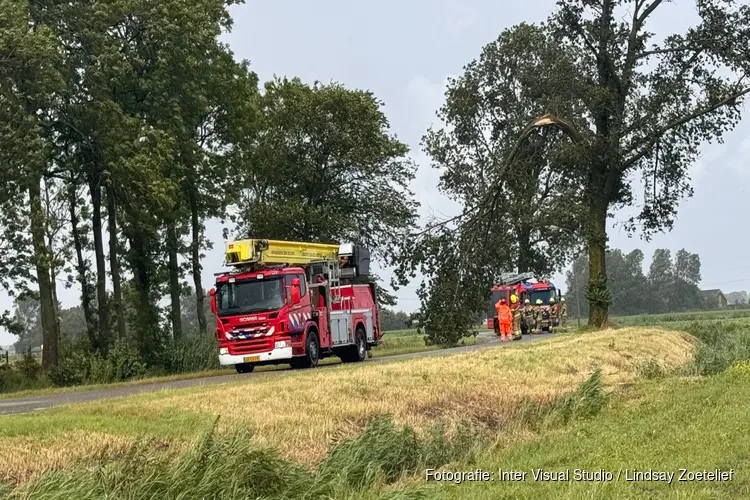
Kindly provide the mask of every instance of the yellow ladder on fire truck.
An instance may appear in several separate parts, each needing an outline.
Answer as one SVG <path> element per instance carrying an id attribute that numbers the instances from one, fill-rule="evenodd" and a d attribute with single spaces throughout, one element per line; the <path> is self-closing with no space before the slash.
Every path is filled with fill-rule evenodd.
<path id="1" fill-rule="evenodd" d="M 271 265 L 299 265 L 304 266 L 316 261 L 338 260 L 340 246 L 335 244 L 323 244 L 259 239 L 246 239 L 227 242 L 225 252 L 225 263 L 230 266 Z"/>
<path id="2" fill-rule="evenodd" d="M 347 297 L 343 297 L 340 288 L 341 271 L 338 265 L 338 260 L 342 252 L 348 256 L 352 252 L 351 245 L 326 244 L 260 239 L 246 239 L 227 242 L 225 250 L 225 265 L 239 267 L 270 266 L 274 265 L 305 266 L 315 262 L 326 263 L 328 281 L 327 286 L 329 295 L 333 303 L 342 303 L 342 310 L 351 309 L 351 300 Z"/>

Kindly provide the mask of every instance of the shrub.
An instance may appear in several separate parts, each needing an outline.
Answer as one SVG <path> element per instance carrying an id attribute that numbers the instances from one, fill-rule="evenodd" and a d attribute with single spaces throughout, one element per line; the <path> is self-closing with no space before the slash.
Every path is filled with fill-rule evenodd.
<path id="1" fill-rule="evenodd" d="M 210 370 L 220 368 L 217 353 L 217 347 L 215 338 L 211 336 L 192 335 L 184 337 L 169 344 L 165 350 L 160 361 L 161 367 L 168 373 L 177 374 Z"/>
<path id="2" fill-rule="evenodd" d="M 9 365 L 6 364 L 0 365 L 0 392 L 9 392 L 18 391 L 43 387 L 49 385 L 49 381 L 41 369 L 41 366 L 34 356 L 26 354 L 19 360 L 14 362 Z"/>
<path id="3" fill-rule="evenodd" d="M 601 372 L 598 368 L 591 376 L 580 384 L 574 393 L 561 397 L 550 413 L 551 413 L 551 420 L 559 423 L 566 424 L 572 420 L 578 418 L 587 418 L 597 415 L 605 405 L 607 399 L 603 389 L 603 382 Z"/>
<path id="4" fill-rule="evenodd" d="M 138 350 L 133 344 L 126 341 L 118 341 L 112 347 L 107 358 L 96 352 L 91 351 L 86 343 L 79 343 L 59 361 L 58 365 L 50 370 L 50 377 L 55 386 L 68 386 L 86 384 L 103 384 L 118 381 L 125 381 L 145 376 L 148 372 L 146 365 L 141 361 Z"/>
<path id="5" fill-rule="evenodd" d="M 76 385 L 84 383 L 87 377 L 88 367 L 89 362 L 86 353 L 79 352 L 75 352 L 60 360 L 57 366 L 51 368 L 49 372 L 50 379 L 52 380 L 53 384 L 59 387 Z"/>
<path id="6" fill-rule="evenodd" d="M 137 346 L 128 341 L 118 341 L 113 347 L 109 354 L 108 360 L 111 365 L 112 372 L 115 380 L 120 381 L 129 380 L 146 376 L 148 372 L 147 366 L 142 360 Z"/>
<path id="7" fill-rule="evenodd" d="M 30 380 L 34 380 L 38 379 L 41 373 L 41 366 L 38 360 L 29 352 L 23 354 L 22 359 L 15 363 L 15 369 L 25 377 Z"/>
<path id="8" fill-rule="evenodd" d="M 705 376 L 717 374 L 725 371 L 734 363 L 740 361 L 750 361 L 750 326 L 734 321 L 719 321 L 692 322 L 685 330 L 699 339 L 701 343 L 697 349 L 693 363 L 686 369 L 688 373 Z"/>
<path id="9" fill-rule="evenodd" d="M 85 337 L 73 342 L 66 338 L 61 342 L 59 363 L 45 374 L 37 360 L 32 355 L 27 355 L 10 367 L 5 367 L 0 375 L 0 391 L 14 391 L 52 384 L 59 387 L 89 384 L 100 384 L 137 379 L 151 374 L 162 373 L 172 374 L 204 371 L 219 368 L 215 341 L 213 337 L 189 336 L 169 344 L 156 358 L 156 364 L 149 367 L 142 358 L 138 347 L 130 340 L 116 341 L 111 347 L 106 357 L 93 350 Z"/>
<path id="10" fill-rule="evenodd" d="M 665 375 L 665 371 L 661 364 L 657 360 L 653 359 L 649 359 L 641 363 L 638 367 L 638 373 L 640 377 L 647 379 L 654 379 L 661 378 Z"/>

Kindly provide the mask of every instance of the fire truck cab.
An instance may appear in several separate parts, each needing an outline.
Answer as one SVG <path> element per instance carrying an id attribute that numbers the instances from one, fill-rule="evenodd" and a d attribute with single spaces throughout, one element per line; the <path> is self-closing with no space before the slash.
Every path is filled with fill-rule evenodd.
<path id="1" fill-rule="evenodd" d="M 233 365 L 238 373 L 252 372 L 256 366 L 274 364 L 289 364 L 293 367 L 315 367 L 323 357 L 338 356 L 344 362 L 362 362 L 371 348 L 380 344 L 382 337 L 379 320 L 375 283 L 361 283 L 369 273 L 369 253 L 366 249 L 349 244 L 333 245 L 267 240 L 248 239 L 226 243 L 225 264 L 233 270 L 216 274 L 216 287 L 209 292 L 212 312 L 217 316 L 215 335 L 218 343 L 220 365 L 225 366 Z"/>

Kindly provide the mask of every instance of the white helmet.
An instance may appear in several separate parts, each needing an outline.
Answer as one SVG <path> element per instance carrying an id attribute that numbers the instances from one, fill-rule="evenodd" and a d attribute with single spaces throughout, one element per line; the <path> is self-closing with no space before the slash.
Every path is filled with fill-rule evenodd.
<path id="1" fill-rule="evenodd" d="M 563 297 L 559 300 L 561 300 L 561 302 L 565 302 L 566 299 Z"/>

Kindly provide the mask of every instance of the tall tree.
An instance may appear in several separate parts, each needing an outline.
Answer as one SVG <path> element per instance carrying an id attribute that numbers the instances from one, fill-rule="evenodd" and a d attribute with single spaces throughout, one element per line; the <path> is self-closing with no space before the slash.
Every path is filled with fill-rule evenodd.
<path id="1" fill-rule="evenodd" d="M 648 282 L 643 270 L 644 256 L 643 252 L 639 249 L 635 249 L 624 256 L 625 280 L 624 284 L 629 293 L 623 296 L 621 309 L 623 314 L 640 314 L 648 311 L 648 294 L 643 292 L 647 290 Z"/>
<path id="2" fill-rule="evenodd" d="M 254 237 L 321 242 L 349 241 L 366 246 L 374 256 L 386 262 L 393 262 L 395 248 L 415 227 L 418 205 L 408 187 L 415 174 L 415 166 L 407 156 L 408 147 L 390 134 L 388 122 L 381 108 L 382 104 L 370 92 L 347 89 L 338 84 L 305 84 L 297 79 L 277 79 L 267 83 L 259 105 L 261 134 L 244 163 L 247 167 L 244 192 L 239 207 L 238 231 Z"/>
<path id="3" fill-rule="evenodd" d="M 28 352 L 30 349 L 38 347 L 44 343 L 41 322 L 40 306 L 39 301 L 32 297 L 28 296 L 21 298 L 17 298 L 14 302 L 13 318 L 14 326 L 13 332 L 19 337 L 14 344 L 16 352 Z"/>
<path id="4" fill-rule="evenodd" d="M 50 253 L 50 279 L 53 303 L 54 303 L 55 329 L 60 334 L 61 316 L 58 295 L 58 281 L 62 281 L 61 275 L 70 271 L 68 264 L 71 259 L 69 254 L 70 246 L 65 229 L 67 225 L 67 211 L 66 188 L 61 180 L 54 178 L 46 178 L 43 183 L 43 203 L 45 211 L 46 226 L 45 231 L 45 240 Z"/>
<path id="5" fill-rule="evenodd" d="M 30 228 L 32 259 L 40 302 L 42 331 L 44 339 L 43 365 L 47 367 L 57 364 L 57 341 L 59 336 L 54 293 L 50 274 L 54 259 L 45 239 L 47 225 L 42 195 L 42 183 L 52 167 L 48 124 L 53 112 L 55 101 L 62 86 L 58 40 L 43 18 L 44 3 L 32 4 L 3 0 L 0 4 L 4 29 L 0 30 L 0 122 L 4 124 L 0 129 L 0 160 L 4 170 L 3 186 L 0 190 L 0 203 L 7 207 L 20 203 L 28 207 L 28 211 L 15 209 L 3 214 L 5 220 L 4 227 L 19 229 L 25 225 Z M 12 218 L 26 215 L 26 223 Z M 14 237 L 10 240 L 20 244 L 19 239 Z"/>
<path id="6" fill-rule="evenodd" d="M 640 249 L 636 249 L 627 254 L 618 249 L 608 249 L 606 255 L 606 261 L 609 277 L 609 284 L 612 296 L 611 313 L 619 315 L 628 315 L 652 312 L 649 291 L 649 282 L 643 273 L 643 253 Z M 588 315 L 588 303 L 580 300 L 585 297 L 588 274 L 588 255 L 582 254 L 576 259 L 571 268 L 566 274 L 566 296 L 569 303 L 569 310 L 576 308 L 575 302 L 577 293 L 582 315 Z"/>
<path id="7" fill-rule="evenodd" d="M 93 347 L 97 342 L 97 323 L 93 306 L 94 294 L 90 269 L 90 262 L 85 253 L 90 246 L 89 237 L 89 229 L 85 222 L 87 218 L 87 206 L 80 192 L 80 182 L 71 177 L 67 184 L 68 207 L 70 224 L 71 238 L 75 255 L 75 278 L 68 276 L 68 283 L 77 282 L 81 289 L 81 306 L 86 326 L 86 333 L 90 343 Z"/>
<path id="8" fill-rule="evenodd" d="M 202 0 L 194 3 L 169 2 L 170 21 L 157 21 L 167 5 L 162 4 L 138 13 L 138 22 L 132 24 L 138 44 L 132 56 L 147 59 L 146 71 L 139 76 L 146 91 L 167 96 L 171 99 L 146 101 L 137 110 L 149 125 L 165 132 L 172 142 L 172 156 L 164 170 L 165 181 L 178 189 L 165 211 L 160 212 L 163 223 L 170 301 L 170 316 L 173 335 L 176 339 L 182 335 L 180 303 L 182 274 L 183 270 L 179 263 L 180 256 L 187 251 L 183 236 L 192 232 L 190 254 L 193 278 L 200 297 L 196 306 L 201 330 L 205 332 L 206 322 L 203 316 L 200 255 L 204 218 L 211 216 L 223 216 L 228 196 L 238 191 L 239 187 L 232 188 L 231 183 L 236 180 L 231 164 L 221 158 L 247 130 L 254 126 L 251 113 L 252 99 L 257 91 L 257 78 L 248 70 L 247 63 L 237 64 L 227 46 L 219 42 L 219 37 L 231 29 L 231 20 L 224 1 Z M 173 30 L 176 25 L 180 26 L 180 32 Z"/>
<path id="9" fill-rule="evenodd" d="M 718 139 L 738 122 L 743 98 L 750 90 L 746 77 L 750 63 L 745 50 L 750 41 L 750 6 L 731 0 L 701 0 L 696 3 L 699 22 L 682 33 L 666 36 L 661 43 L 649 44 L 655 35 L 646 29 L 650 17 L 670 4 L 661 0 L 561 0 L 549 23 L 560 43 L 577 51 L 575 77 L 564 82 L 565 75 L 550 75 L 565 86 L 576 88 L 587 109 L 593 128 L 580 131 L 586 136 L 580 162 L 586 173 L 587 240 L 589 252 L 589 323 L 597 327 L 606 323 L 611 297 L 607 290 L 605 254 L 607 242 L 607 218 L 611 208 L 634 203 L 632 180 L 641 177 L 645 185 L 645 197 L 640 214 L 631 220 L 631 230 L 638 223 L 646 235 L 670 228 L 680 199 L 691 192 L 687 168 L 696 160 L 703 142 Z"/>
<path id="10" fill-rule="evenodd" d="M 569 71 L 569 60 L 543 29 L 532 25 L 522 24 L 502 33 L 497 40 L 484 47 L 479 58 L 466 66 L 462 76 L 451 81 L 446 92 L 446 101 L 437 114 L 445 126 L 439 130 L 429 129 L 424 138 L 425 150 L 441 173 L 439 188 L 446 194 L 464 204 L 466 215 L 473 214 L 495 184 L 502 165 L 528 121 L 551 109 L 570 117 L 583 116 L 584 110 L 575 108 L 577 101 L 540 86 L 539 74 Z M 541 276 L 549 275 L 563 264 L 576 239 L 574 235 L 578 227 L 575 211 L 569 209 L 572 199 L 580 196 L 578 180 L 559 165 L 566 140 L 553 130 L 545 130 L 530 139 L 506 173 L 506 181 L 493 196 L 493 202 L 481 208 L 480 217 L 488 217 L 497 222 L 489 230 L 503 234 L 515 257 L 512 262 L 497 262 L 498 269 L 516 269 L 520 272 L 532 271 Z"/>
<path id="11" fill-rule="evenodd" d="M 61 43 L 61 53 L 65 61 L 65 90 L 61 94 L 52 127 L 55 133 L 56 160 L 66 172 L 64 178 L 68 185 L 68 197 L 73 245 L 76 252 L 77 277 L 82 290 L 82 304 L 87 316 L 89 341 L 94 349 L 107 353 L 111 341 L 110 326 L 110 308 L 119 316 L 120 306 L 117 260 L 111 271 L 115 290 L 114 307 L 110 304 L 107 286 L 107 246 L 110 251 L 110 264 L 117 255 L 111 247 L 118 232 L 112 218 L 111 196 L 107 196 L 119 158 L 128 154 L 127 147 L 134 139 L 123 127 L 125 116 L 112 95 L 120 85 L 124 85 L 122 56 L 114 36 L 128 3 L 110 4 L 103 6 L 80 3 L 56 3 L 50 3 L 45 12 Z M 93 288 L 84 267 L 86 259 L 84 255 L 90 235 L 93 246 L 94 259 L 93 272 Z M 110 240 L 105 242 L 105 218 L 109 224 Z M 90 219 L 90 226 L 84 223 L 83 219 Z M 79 204 L 86 196 L 87 202 Z"/>
<path id="12" fill-rule="evenodd" d="M 651 293 L 652 312 L 661 313 L 671 311 L 670 298 L 672 296 L 673 282 L 673 267 L 670 249 L 655 249 L 649 269 L 648 277 Z"/>
<path id="13" fill-rule="evenodd" d="M 675 255 L 672 272 L 673 278 L 673 287 L 671 291 L 670 302 L 670 306 L 672 310 L 682 311 L 692 309 L 700 308 L 702 299 L 698 285 L 701 279 L 701 264 L 699 255 L 689 253 L 685 249 L 681 249 Z"/>
<path id="14" fill-rule="evenodd" d="M 185 105 L 183 112 L 184 128 L 181 132 L 181 145 L 178 159 L 184 168 L 180 183 L 183 201 L 189 214 L 189 231 L 190 235 L 189 254 L 190 268 L 196 293 L 194 304 L 199 332 L 204 335 L 207 331 L 202 280 L 201 250 L 209 245 L 204 235 L 205 226 L 204 221 L 210 217 L 226 218 L 228 206 L 238 198 L 241 188 L 243 156 L 252 145 L 257 131 L 257 76 L 250 70 L 247 62 L 237 63 L 226 46 L 216 43 L 205 50 L 212 55 L 193 71 L 204 77 L 196 87 L 192 102 Z M 227 22 L 222 29 L 227 30 L 231 27 Z"/>
<path id="15" fill-rule="evenodd" d="M 422 306 L 422 322 L 428 332 L 433 327 L 447 330 L 437 335 L 452 342 L 471 327 L 477 306 L 484 312 L 493 279 L 502 271 L 534 272 L 539 278 L 548 276 L 563 266 L 576 242 L 580 219 L 575 209 L 579 204 L 581 182 L 568 164 L 575 145 L 555 129 L 546 129 L 532 135 L 518 147 L 518 140 L 530 120 L 550 110 L 572 117 L 583 117 L 585 113 L 573 95 L 567 96 L 539 76 L 572 71 L 572 58 L 540 27 L 522 24 L 502 32 L 497 40 L 484 47 L 478 59 L 468 64 L 460 77 L 449 81 L 445 102 L 437 113 L 442 128 L 429 130 L 422 140 L 433 167 L 441 170 L 439 190 L 464 206 L 461 215 L 451 221 L 429 221 L 425 230 L 404 242 L 405 259 L 399 271 L 400 285 L 420 266 L 423 273 L 434 272 Z M 423 264 L 429 252 L 442 252 L 437 265 L 457 266 L 454 271 L 431 269 Z M 456 308 L 467 309 L 463 329 L 448 316 Z M 464 262 L 480 262 L 488 271 L 481 271 L 481 276 L 469 274 Z M 434 293 L 436 299 L 431 306 L 427 304 Z M 449 259 L 444 255 L 451 252 L 456 255 Z M 513 152 L 513 162 L 506 163 Z M 476 242 L 465 245 L 459 241 Z"/>

